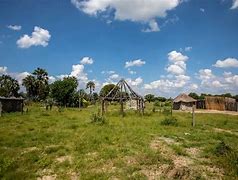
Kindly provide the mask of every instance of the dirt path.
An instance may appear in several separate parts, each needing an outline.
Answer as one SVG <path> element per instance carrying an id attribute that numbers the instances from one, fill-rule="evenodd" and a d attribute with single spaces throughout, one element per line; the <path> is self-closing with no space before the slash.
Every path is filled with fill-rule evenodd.
<path id="1" fill-rule="evenodd" d="M 204 110 L 198 109 L 194 111 L 196 112 L 194 113 L 201 113 L 216 114 L 221 114 L 234 115 L 238 116 L 238 112 L 232 111 L 225 111 L 211 110 Z M 172 111 L 179 112 L 191 112 L 189 111 L 184 111 L 178 110 L 174 110 Z"/>

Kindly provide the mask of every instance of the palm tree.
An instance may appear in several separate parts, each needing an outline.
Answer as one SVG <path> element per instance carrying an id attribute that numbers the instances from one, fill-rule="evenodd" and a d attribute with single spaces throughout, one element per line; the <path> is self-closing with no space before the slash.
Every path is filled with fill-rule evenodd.
<path id="1" fill-rule="evenodd" d="M 13 79 L 11 76 L 7 75 L 3 75 L 1 76 L 0 77 L 0 96 L 10 97 L 11 96 L 18 96 L 18 91 L 20 88 L 20 87 L 17 80 Z"/>
<path id="2" fill-rule="evenodd" d="M 84 90 L 82 89 L 80 89 L 78 93 L 79 93 L 79 107 L 80 109 L 84 98 L 86 94 Z"/>
<path id="3" fill-rule="evenodd" d="M 92 100 L 91 96 L 92 98 L 92 93 L 95 89 L 95 83 L 93 81 L 89 81 L 86 85 L 86 89 L 90 88 L 89 89 L 90 93 L 90 100 Z"/>
<path id="4" fill-rule="evenodd" d="M 49 77 L 48 79 L 48 74 L 46 70 L 41 68 L 37 68 L 32 74 L 36 76 L 36 83 L 37 89 L 37 93 L 39 100 L 45 99 L 49 92 L 48 81 Z"/>
<path id="5" fill-rule="evenodd" d="M 25 86 L 27 93 L 30 98 L 35 98 L 36 94 L 37 96 L 36 91 L 36 80 L 34 76 L 30 75 L 26 76 L 23 80 L 23 81 L 22 85 Z"/>

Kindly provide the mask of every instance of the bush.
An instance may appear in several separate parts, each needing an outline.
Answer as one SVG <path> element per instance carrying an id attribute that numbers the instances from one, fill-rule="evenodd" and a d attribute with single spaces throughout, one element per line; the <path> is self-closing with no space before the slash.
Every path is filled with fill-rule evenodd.
<path id="1" fill-rule="evenodd" d="M 225 155 L 229 153 L 230 151 L 231 153 L 231 149 L 227 144 L 226 145 L 224 141 L 221 141 L 220 143 L 216 145 L 215 150 L 215 154 L 219 156 L 221 155 Z"/>
<path id="2" fill-rule="evenodd" d="M 90 120 L 91 118 L 91 123 L 101 124 L 102 125 L 107 123 L 106 118 L 95 113 L 92 114 Z"/>
<path id="3" fill-rule="evenodd" d="M 162 103 L 161 102 L 157 100 L 157 101 L 154 102 L 154 106 L 161 107 L 162 105 Z"/>
<path id="4" fill-rule="evenodd" d="M 161 120 L 161 125 L 170 126 L 177 126 L 178 124 L 177 119 L 175 117 L 171 116 L 170 117 L 166 117 L 162 122 Z"/>

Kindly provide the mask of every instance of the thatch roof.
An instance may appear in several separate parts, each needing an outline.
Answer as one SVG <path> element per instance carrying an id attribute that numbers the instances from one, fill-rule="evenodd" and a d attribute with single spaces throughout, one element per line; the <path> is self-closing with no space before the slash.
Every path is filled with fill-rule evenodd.
<path id="1" fill-rule="evenodd" d="M 198 101 L 194 99 L 186 94 L 184 94 L 184 93 L 179 95 L 172 101 L 176 103 L 179 102 L 194 102 Z"/>

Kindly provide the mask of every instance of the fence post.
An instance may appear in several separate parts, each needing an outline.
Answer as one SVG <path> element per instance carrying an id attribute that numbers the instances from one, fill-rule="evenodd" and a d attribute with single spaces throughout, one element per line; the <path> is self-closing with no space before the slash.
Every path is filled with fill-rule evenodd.
<path id="1" fill-rule="evenodd" d="M 0 117 L 2 117 L 2 103 L 0 101 Z"/>
<path id="2" fill-rule="evenodd" d="M 195 127 L 195 105 L 193 105 L 192 110 L 192 126 Z"/>

